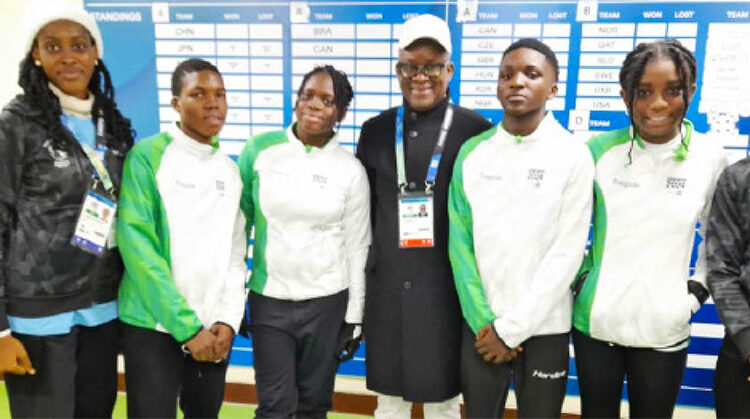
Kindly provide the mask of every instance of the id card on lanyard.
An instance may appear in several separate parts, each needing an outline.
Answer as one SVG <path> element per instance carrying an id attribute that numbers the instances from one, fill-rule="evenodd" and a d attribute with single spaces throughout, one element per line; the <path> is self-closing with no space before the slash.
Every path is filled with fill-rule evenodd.
<path id="1" fill-rule="evenodd" d="M 452 122 L 453 110 L 449 103 L 446 109 L 437 143 L 436 144 L 428 167 L 424 191 L 406 191 L 407 183 L 405 169 L 405 155 L 403 141 L 404 106 L 400 106 L 397 112 L 395 134 L 396 166 L 399 190 L 398 198 L 399 234 L 399 248 L 428 248 L 434 246 L 434 201 L 432 191 L 436 178 L 447 134 Z"/>
<path id="2" fill-rule="evenodd" d="M 93 190 L 89 190 L 82 205 L 82 209 L 78 219 L 72 241 L 73 245 L 87 252 L 98 256 L 102 256 L 108 247 L 109 238 L 113 231 L 113 227 L 117 205 L 115 201 Z"/>
<path id="3" fill-rule="evenodd" d="M 85 144 L 81 143 L 82 148 L 92 164 L 98 177 L 94 177 L 94 183 L 85 196 L 71 242 L 75 246 L 86 252 L 99 256 L 103 256 L 108 248 L 114 247 L 114 230 L 117 206 L 116 200 L 114 196 L 114 186 L 100 153 Z M 103 120 L 101 115 L 97 122 L 97 145 L 104 136 Z M 96 189 L 100 180 L 105 192 L 104 194 Z"/>
<path id="4" fill-rule="evenodd" d="M 399 195 L 399 239 L 401 248 L 434 247 L 433 196 L 429 194 L 419 192 L 413 193 L 404 192 Z"/>

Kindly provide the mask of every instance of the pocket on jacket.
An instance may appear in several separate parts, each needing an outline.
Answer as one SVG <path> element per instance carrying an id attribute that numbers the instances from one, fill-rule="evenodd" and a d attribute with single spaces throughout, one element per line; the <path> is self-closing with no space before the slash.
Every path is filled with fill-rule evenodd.
<path id="1" fill-rule="evenodd" d="M 688 323 L 691 316 L 691 308 L 690 299 L 695 298 L 686 292 L 685 282 L 675 280 L 661 285 L 650 290 L 646 304 L 652 306 L 642 311 L 643 315 L 648 314 L 649 318 L 643 318 L 643 324 L 647 326 L 644 331 L 649 341 L 654 342 L 655 346 L 672 344 L 680 339 L 688 327 Z"/>

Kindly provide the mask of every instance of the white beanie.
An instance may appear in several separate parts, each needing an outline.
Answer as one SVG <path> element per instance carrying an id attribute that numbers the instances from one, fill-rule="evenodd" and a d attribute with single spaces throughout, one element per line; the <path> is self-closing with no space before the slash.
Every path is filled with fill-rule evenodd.
<path id="1" fill-rule="evenodd" d="M 103 57 L 103 43 L 100 31 L 94 18 L 83 9 L 70 6 L 64 3 L 59 5 L 58 2 L 44 2 L 43 7 L 39 7 L 29 13 L 25 27 L 27 32 L 26 33 L 24 54 L 28 53 L 32 48 L 39 31 L 48 24 L 54 21 L 63 20 L 67 20 L 75 22 L 86 28 L 94 41 L 98 51 L 99 60 Z"/>

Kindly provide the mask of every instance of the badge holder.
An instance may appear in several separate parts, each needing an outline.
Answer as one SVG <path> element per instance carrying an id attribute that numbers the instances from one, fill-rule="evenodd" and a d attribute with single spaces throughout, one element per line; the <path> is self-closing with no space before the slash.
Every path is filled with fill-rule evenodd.
<path id="1" fill-rule="evenodd" d="M 407 191 L 405 185 L 400 188 L 400 192 L 398 196 L 399 220 L 399 244 L 400 248 L 430 248 L 434 246 L 434 219 L 433 212 L 434 204 L 432 190 L 432 184 L 426 182 L 426 187 L 424 191 Z"/>
<path id="2" fill-rule="evenodd" d="M 95 181 L 93 187 L 88 190 L 84 199 L 72 240 L 73 245 L 88 253 L 98 256 L 103 256 L 107 249 L 112 247 L 112 243 L 110 237 L 114 237 L 114 223 L 117 206 L 116 200 L 108 194 L 97 191 L 98 181 Z"/>
<path id="3" fill-rule="evenodd" d="M 403 117 L 404 109 L 401 105 L 397 111 L 395 130 L 395 148 L 397 180 L 399 187 L 399 192 L 397 196 L 398 203 L 399 229 L 399 247 L 403 249 L 416 248 L 434 248 L 434 203 L 432 190 L 435 182 L 447 134 L 452 122 L 453 111 L 452 106 L 447 105 L 439 136 L 432 155 L 425 180 L 425 191 L 406 191 L 406 185 L 405 156 L 403 142 Z"/>

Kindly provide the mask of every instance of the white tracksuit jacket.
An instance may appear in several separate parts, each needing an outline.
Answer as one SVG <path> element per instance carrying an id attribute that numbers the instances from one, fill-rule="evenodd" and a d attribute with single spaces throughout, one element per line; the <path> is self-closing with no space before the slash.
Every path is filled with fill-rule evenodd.
<path id="1" fill-rule="evenodd" d="M 577 140 L 548 113 L 534 132 L 524 138 L 512 135 L 499 126 L 467 141 L 462 147 L 457 158 L 449 191 L 449 215 L 450 219 L 449 252 L 457 289 L 465 319 L 475 333 L 491 321 L 500 338 L 510 347 L 516 347 L 534 335 L 568 333 L 571 323 L 571 294 L 569 289 L 583 257 L 590 220 L 592 199 L 593 161 L 585 145 Z"/>
<path id="2" fill-rule="evenodd" d="M 253 258 L 253 268 L 250 284 L 251 291 L 273 298 L 296 301 L 332 295 L 349 288 L 349 299 L 345 319 L 347 323 L 362 323 L 365 286 L 364 267 L 371 238 L 369 185 L 365 171 L 353 154 L 343 149 L 334 135 L 323 148 L 307 147 L 297 139 L 291 126 L 285 130 L 264 133 L 251 138 L 240 156 L 239 164 L 244 186 L 241 204 L 247 218 L 247 225 L 255 227 Z"/>
<path id="3" fill-rule="evenodd" d="M 218 139 L 211 145 L 201 144 L 185 134 L 174 124 L 168 131 L 140 141 L 128 154 L 125 165 L 120 200 L 117 239 L 126 270 L 119 292 L 119 315 L 123 322 L 137 326 L 168 332 L 180 342 L 190 339 L 202 326 L 208 328 L 216 322 L 227 323 L 237 332 L 244 313 L 247 275 L 245 221 L 240 209 L 241 181 L 236 164 L 219 150 Z"/>
<path id="4" fill-rule="evenodd" d="M 687 280 L 692 278 L 706 286 L 704 255 L 700 247 L 694 275 L 690 277 L 689 267 L 696 231 L 696 222 L 702 222 L 708 213 L 717 178 L 727 163 L 725 153 L 717 142 L 693 131 L 692 124 L 685 121 L 683 131 L 688 147 L 685 159 L 676 158 L 675 150 L 681 145 L 679 137 L 664 145 L 651 145 L 638 140 L 633 144 L 630 163 L 628 156 L 631 145 L 629 128 L 602 134 L 592 139 L 589 144 L 596 163 L 594 225 L 592 246 L 580 271 L 589 272 L 574 305 L 574 328 L 594 338 L 625 346 L 672 350 L 686 348 L 689 335 L 689 318 L 700 306 L 696 297 L 688 293 Z"/>

